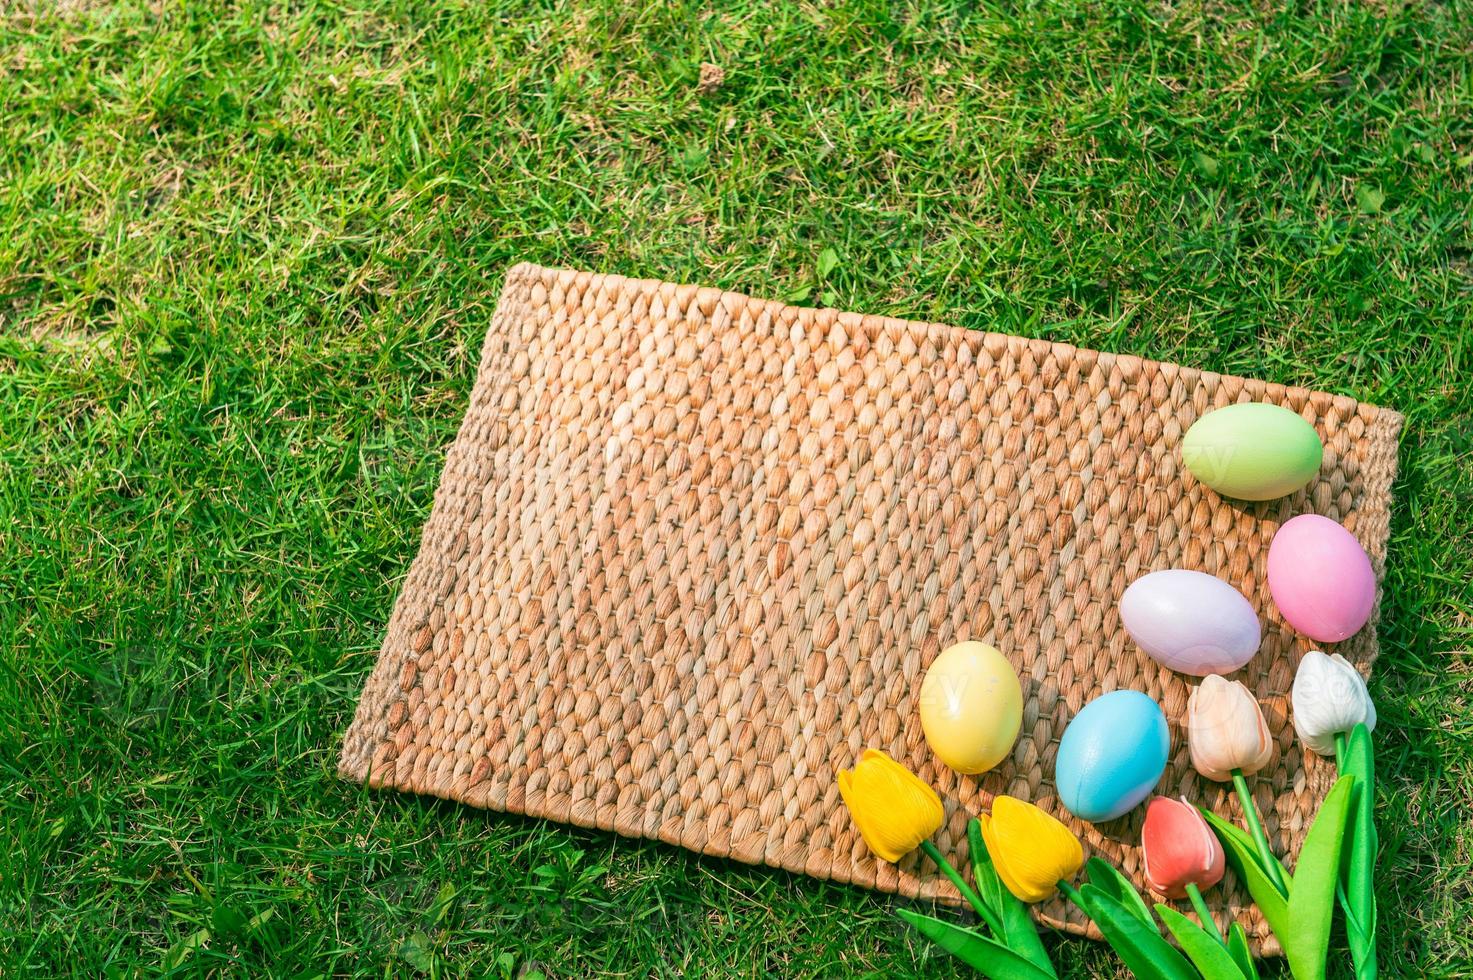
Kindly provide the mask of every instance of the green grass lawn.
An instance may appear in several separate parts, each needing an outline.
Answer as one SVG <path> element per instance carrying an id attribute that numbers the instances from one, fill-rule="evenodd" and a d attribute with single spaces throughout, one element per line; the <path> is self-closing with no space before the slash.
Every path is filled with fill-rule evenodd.
<path id="1" fill-rule="evenodd" d="M 818 2 L 770 7 L 592 0 L 559 6 L 318 0 L 234 5 L 11 0 L 0 17 L 0 975 L 523 975 L 963 975 L 894 920 L 892 899 L 647 844 L 409 797 L 367 793 L 334 777 L 336 752 L 431 502 L 443 450 L 458 425 L 503 271 L 517 260 L 711 284 L 769 296 L 1046 337 L 1353 395 L 1406 412 L 1377 669 L 1383 976 L 1467 977 L 1473 954 L 1473 394 L 1473 2 L 1432 3 Z M 1118 975 L 1106 950 L 1059 937 L 1050 946 L 1071 977 Z M 725 78 L 702 87 L 701 64 L 719 65 Z"/>

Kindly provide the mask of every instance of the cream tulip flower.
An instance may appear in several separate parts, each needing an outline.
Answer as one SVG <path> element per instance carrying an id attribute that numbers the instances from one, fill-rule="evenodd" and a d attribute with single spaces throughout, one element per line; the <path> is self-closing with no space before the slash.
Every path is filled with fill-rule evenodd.
<path id="1" fill-rule="evenodd" d="M 1259 704 L 1250 691 L 1241 682 L 1231 682 L 1218 675 L 1209 675 L 1189 696 L 1187 726 L 1190 754 L 1194 768 L 1207 779 L 1234 784 L 1251 835 L 1266 872 L 1283 893 L 1284 884 L 1245 777 L 1264 768 L 1273 756 L 1273 742 Z"/>
<path id="2" fill-rule="evenodd" d="M 1267 765 L 1273 754 L 1273 742 L 1261 710 L 1255 698 L 1242 683 L 1225 679 L 1219 675 L 1208 675 L 1189 697 L 1187 726 L 1190 754 L 1194 768 L 1206 778 L 1221 782 L 1229 781 L 1236 770 L 1245 775 L 1256 773 Z"/>
<path id="3" fill-rule="evenodd" d="M 1311 650 L 1301 659 L 1292 688 L 1293 725 L 1300 741 L 1320 756 L 1334 756 L 1337 734 L 1348 732 L 1358 724 L 1364 723 L 1368 730 L 1374 730 L 1377 718 L 1376 710 L 1361 674 L 1340 654 L 1327 655 L 1319 650 Z"/>

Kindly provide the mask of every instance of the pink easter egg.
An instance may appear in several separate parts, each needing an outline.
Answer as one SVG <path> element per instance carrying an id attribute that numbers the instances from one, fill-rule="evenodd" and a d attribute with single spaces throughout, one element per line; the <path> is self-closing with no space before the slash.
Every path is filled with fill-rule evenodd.
<path id="1" fill-rule="evenodd" d="M 1303 514 L 1284 523 L 1272 539 L 1267 561 L 1267 580 L 1272 597 L 1282 616 L 1295 630 L 1319 642 L 1337 642 L 1354 634 L 1367 622 L 1376 601 L 1376 582 L 1369 558 L 1358 540 L 1342 525 L 1321 515 Z"/>

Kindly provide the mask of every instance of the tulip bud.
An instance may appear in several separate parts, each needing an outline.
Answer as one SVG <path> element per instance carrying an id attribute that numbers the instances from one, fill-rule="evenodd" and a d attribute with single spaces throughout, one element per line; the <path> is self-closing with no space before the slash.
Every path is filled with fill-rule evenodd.
<path id="1" fill-rule="evenodd" d="M 1187 725 L 1190 754 L 1194 768 L 1204 777 L 1221 782 L 1229 781 L 1235 768 L 1247 775 L 1255 773 L 1267 765 L 1273 754 L 1273 744 L 1267 725 L 1257 701 L 1243 684 L 1210 674 L 1189 696 Z"/>
<path id="2" fill-rule="evenodd" d="M 841 795 L 865 842 L 876 855 L 885 861 L 898 862 L 938 830 L 944 819 L 943 805 L 933 789 L 885 753 L 874 749 L 866 749 L 853 770 L 838 772 L 837 779 Z"/>
<path id="3" fill-rule="evenodd" d="M 1036 903 L 1052 895 L 1060 881 L 1066 881 L 1078 872 L 1084 861 L 1082 847 L 1077 837 L 1061 822 L 1035 805 L 1007 796 L 999 796 L 994 799 L 990 815 L 982 815 L 979 819 L 985 844 L 999 877 L 1012 894 L 1024 902 Z"/>
<path id="4" fill-rule="evenodd" d="M 1193 884 L 1204 891 L 1222 880 L 1225 868 L 1225 854 L 1217 837 L 1197 810 L 1184 799 L 1178 800 L 1155 796 L 1148 805 L 1142 835 L 1142 847 L 1146 881 L 1153 890 L 1171 900 L 1187 897 L 1187 884 Z"/>
<path id="5" fill-rule="evenodd" d="M 1364 723 L 1368 730 L 1375 730 L 1376 711 L 1361 674 L 1339 654 L 1327 655 L 1319 650 L 1311 650 L 1301 659 L 1292 688 L 1293 724 L 1300 741 L 1317 754 L 1327 756 L 1335 754 L 1335 734 L 1352 730 L 1357 724 Z"/>

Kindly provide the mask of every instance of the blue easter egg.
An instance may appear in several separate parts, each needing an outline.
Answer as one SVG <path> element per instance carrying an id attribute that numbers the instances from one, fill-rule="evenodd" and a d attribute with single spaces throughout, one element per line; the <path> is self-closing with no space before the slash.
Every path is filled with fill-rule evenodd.
<path id="1" fill-rule="evenodd" d="M 1055 783 L 1062 803 L 1074 815 L 1092 822 L 1111 820 L 1126 813 L 1147 799 L 1163 775 L 1170 749 L 1169 731 L 1163 712 L 1154 700 L 1139 691 L 1121 690 L 1102 695 L 1087 704 L 1069 724 L 1060 741 L 1055 768 Z"/>

